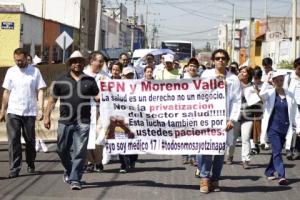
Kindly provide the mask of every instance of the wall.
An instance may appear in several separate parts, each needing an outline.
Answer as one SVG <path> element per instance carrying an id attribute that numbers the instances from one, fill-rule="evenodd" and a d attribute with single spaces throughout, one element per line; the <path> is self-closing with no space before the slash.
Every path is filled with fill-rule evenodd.
<path id="1" fill-rule="evenodd" d="M 74 27 L 79 28 L 80 22 L 80 7 L 81 1 L 79 0 L 1 0 L 2 5 L 3 4 L 18 4 L 23 3 L 25 8 L 25 12 L 33 15 L 47 19 L 51 19 L 51 20 L 66 24 Z"/>
<path id="2" fill-rule="evenodd" d="M 60 60 L 59 55 L 59 48 L 60 48 L 56 43 L 55 41 L 58 36 L 59 36 L 60 32 L 60 28 L 59 23 L 47 20 L 45 21 L 44 22 L 44 30 L 48 30 L 44 32 L 44 51 L 43 53 L 44 61 L 51 63 L 53 60 L 54 62 Z"/>
<path id="3" fill-rule="evenodd" d="M 23 4 L 25 9 L 24 11 L 35 16 L 37 16 L 41 17 L 42 15 L 42 6 L 43 0 L 11 0 L 1 0 L 1 4 L 9 4 L 7 5 L 14 4 Z"/>
<path id="4" fill-rule="evenodd" d="M 20 36 L 21 22 L 20 24 L 21 19 L 21 15 L 17 13 L 12 14 L 6 13 L 0 13 L 0 23 L 5 22 L 13 22 L 14 24 L 14 29 L 2 29 L 2 26 L 0 29 L 0 66 L 9 66 L 14 65 L 13 54 L 14 50 L 20 46 Z"/>
<path id="5" fill-rule="evenodd" d="M 107 31 L 107 41 L 106 48 L 118 48 L 119 46 L 119 28 L 120 24 L 113 19 L 109 17 L 108 16 Z"/>
<path id="6" fill-rule="evenodd" d="M 38 55 L 40 58 L 41 54 L 40 56 L 42 46 L 43 38 L 43 21 L 40 19 L 36 17 L 29 15 L 22 14 L 21 18 L 21 22 L 23 25 L 23 33 L 21 38 L 21 42 L 23 47 L 27 47 L 27 44 L 30 48 L 31 49 L 27 49 L 31 56 Z"/>
<path id="7" fill-rule="evenodd" d="M 263 42 L 262 45 L 262 58 L 269 57 L 273 60 L 273 68 L 275 69 L 279 67 L 279 62 L 280 64 L 283 60 L 287 61 L 291 61 L 291 59 L 292 51 L 291 53 L 292 47 L 292 43 L 290 40 L 286 39 L 278 39 L 280 40 L 267 41 Z M 296 51 L 296 57 L 299 57 L 300 51 L 299 52 L 300 47 L 300 43 L 298 39 L 296 42 L 297 53 Z"/>

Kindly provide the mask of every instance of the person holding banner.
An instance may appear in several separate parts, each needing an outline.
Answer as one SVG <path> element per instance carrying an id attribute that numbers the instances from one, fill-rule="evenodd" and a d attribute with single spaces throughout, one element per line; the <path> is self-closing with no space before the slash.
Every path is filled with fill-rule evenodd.
<path id="1" fill-rule="evenodd" d="M 188 61 L 187 65 L 187 69 L 186 73 L 183 74 L 183 78 L 185 79 L 194 78 L 200 78 L 199 74 L 198 73 L 199 63 L 197 59 L 196 58 L 192 58 Z M 195 165 L 197 165 L 196 159 L 196 155 L 184 155 L 182 156 L 183 162 L 182 160 L 183 164 L 190 164 L 194 166 Z M 197 176 L 199 174 L 198 170 L 195 174 Z"/>
<path id="2" fill-rule="evenodd" d="M 89 136 L 88 144 L 87 149 L 88 147 L 87 154 L 87 160 L 85 168 L 85 171 L 90 172 L 96 171 L 97 172 L 102 172 L 103 170 L 102 160 L 103 150 L 103 145 L 99 145 L 95 143 L 96 141 L 96 137 L 99 137 L 97 133 L 99 132 L 98 128 L 97 123 L 99 116 L 99 107 L 97 102 L 92 98 L 91 99 L 91 120 Z M 100 82 L 100 80 L 108 79 L 108 74 L 102 70 L 105 62 L 105 57 L 102 53 L 98 51 L 93 51 L 89 56 L 89 65 L 86 66 L 83 72 L 88 75 L 94 78 L 98 86 L 99 86 Z"/>
<path id="3" fill-rule="evenodd" d="M 264 112 L 264 120 L 268 123 L 267 130 L 267 135 L 270 142 L 272 146 L 272 155 L 269 164 L 265 170 L 265 174 L 268 180 L 273 180 L 277 179 L 279 185 L 287 185 L 288 182 L 285 176 L 285 169 L 282 158 L 282 153 L 281 153 L 284 143 L 288 149 L 291 145 L 293 134 L 293 127 L 296 127 L 296 132 L 299 133 L 300 131 L 299 114 L 297 104 L 293 93 L 283 88 L 285 72 L 277 71 L 269 75 L 262 87 L 260 94 L 265 103 Z M 272 79 L 273 84 L 275 88 L 268 89 L 268 80 Z M 278 173 L 276 178 L 275 173 Z"/>
<path id="4" fill-rule="evenodd" d="M 99 94 L 99 89 L 94 78 L 83 73 L 86 60 L 79 51 L 74 51 L 71 55 L 66 64 L 70 67 L 70 71 L 63 75 L 57 80 L 52 82 L 51 92 L 45 112 L 44 123 L 45 128 L 50 129 L 51 125 L 50 117 L 52 110 L 53 110 L 58 99 L 60 99 L 60 117 L 58 121 L 57 138 L 57 151 L 62 164 L 65 169 L 65 172 L 63 176 L 63 181 L 69 184 L 72 190 L 82 190 L 81 182 L 83 167 L 84 166 L 87 153 L 87 147 L 91 117 L 91 105 L 90 101 L 91 97 L 95 97 Z M 72 149 L 73 156 L 71 156 L 71 147 Z"/>
<path id="5" fill-rule="evenodd" d="M 8 147 L 10 168 L 10 172 L 8 178 L 17 178 L 21 169 L 22 155 L 21 136 L 23 135 L 25 142 L 25 149 L 27 168 L 27 172 L 31 174 L 35 172 L 35 160 L 36 156 L 35 143 L 35 124 L 36 120 L 42 120 L 43 116 L 43 90 L 46 86 L 39 69 L 27 63 L 27 52 L 22 48 L 18 48 L 14 50 L 13 56 L 16 65 L 8 69 L 3 82 L 2 86 L 4 89 L 0 114 L 0 122 L 6 121 L 7 134 L 8 138 Z"/>
<path id="6" fill-rule="evenodd" d="M 228 52 L 222 49 L 216 49 L 212 54 L 212 60 L 215 67 L 214 69 L 206 70 L 202 73 L 201 78 L 213 77 L 220 78 L 225 80 L 226 94 L 226 105 L 223 106 L 226 107 L 226 114 L 227 122 L 224 128 L 227 133 L 227 142 L 232 144 L 232 136 L 233 122 L 237 121 L 240 113 L 241 103 L 241 89 L 240 82 L 237 76 L 233 74 L 229 71 L 226 71 L 226 67 L 230 59 Z M 200 193 L 208 193 L 211 191 L 220 191 L 219 182 L 223 165 L 224 159 L 224 154 L 220 155 L 197 155 L 198 163 L 198 168 L 200 171 Z"/>

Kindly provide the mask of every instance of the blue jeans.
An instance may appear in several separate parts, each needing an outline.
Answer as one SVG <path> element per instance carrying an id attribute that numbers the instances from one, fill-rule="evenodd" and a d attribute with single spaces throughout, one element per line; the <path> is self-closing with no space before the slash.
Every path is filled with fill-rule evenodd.
<path id="1" fill-rule="evenodd" d="M 82 177 L 82 173 L 83 167 L 85 163 L 87 152 L 87 146 L 89 130 L 89 124 L 75 123 L 70 125 L 66 125 L 58 122 L 58 130 L 57 147 L 57 151 L 60 158 L 61 162 L 65 169 L 70 181 L 80 181 Z M 71 157 L 71 146 L 73 151 L 73 155 Z"/>
<path id="2" fill-rule="evenodd" d="M 200 177 L 203 178 L 209 178 L 214 181 L 216 181 L 220 179 L 220 177 L 223 165 L 224 159 L 224 155 L 197 155 L 198 165 L 199 166 L 197 166 L 200 171 Z M 210 178 L 210 173 L 212 170 L 212 174 Z"/>

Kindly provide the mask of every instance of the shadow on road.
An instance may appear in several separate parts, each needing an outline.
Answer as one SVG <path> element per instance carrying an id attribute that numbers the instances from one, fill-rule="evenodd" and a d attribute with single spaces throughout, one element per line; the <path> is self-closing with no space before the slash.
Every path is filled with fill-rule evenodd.
<path id="1" fill-rule="evenodd" d="M 168 168 L 160 167 L 143 167 L 145 168 L 140 167 L 142 168 L 138 168 L 130 169 L 129 171 L 131 175 L 131 173 L 148 172 L 153 172 L 151 171 L 158 172 L 166 172 L 176 170 L 186 170 L 186 168 L 184 167 L 166 167 Z M 119 168 L 115 169 L 110 169 L 104 170 L 104 173 L 117 173 L 115 172 L 119 170 Z"/>

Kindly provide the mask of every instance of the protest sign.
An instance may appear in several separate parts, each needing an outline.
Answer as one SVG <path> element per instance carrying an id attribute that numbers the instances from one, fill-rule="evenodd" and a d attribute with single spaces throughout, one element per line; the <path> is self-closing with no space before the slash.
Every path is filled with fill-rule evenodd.
<path id="1" fill-rule="evenodd" d="M 137 80 L 105 80 L 100 82 L 100 110 L 101 128 L 100 133 L 106 135 L 106 150 L 111 154 L 143 154 L 147 153 L 156 154 L 224 154 L 226 139 L 226 133 L 224 130 L 226 126 L 226 114 L 225 81 L 213 78 L 206 79 L 156 80 L 151 81 Z"/>

